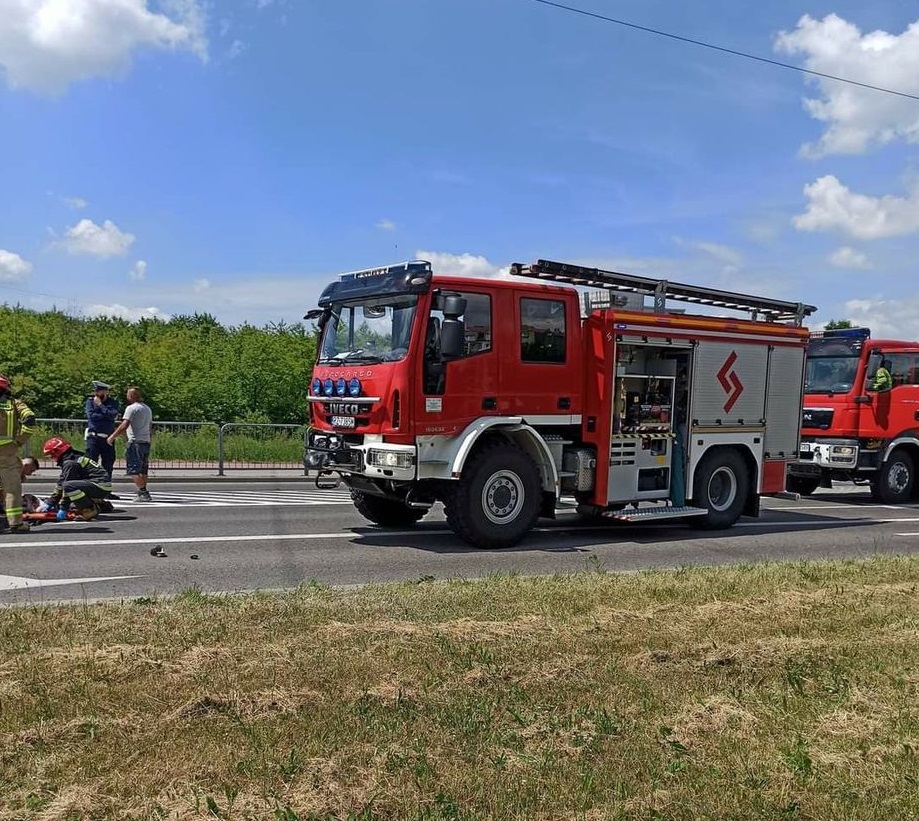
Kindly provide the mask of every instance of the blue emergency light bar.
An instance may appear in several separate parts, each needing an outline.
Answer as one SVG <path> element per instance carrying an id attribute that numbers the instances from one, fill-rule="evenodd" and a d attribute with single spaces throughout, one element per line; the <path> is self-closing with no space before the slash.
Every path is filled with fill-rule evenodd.
<path id="1" fill-rule="evenodd" d="M 810 336 L 815 339 L 822 338 L 853 339 L 858 340 L 864 340 L 870 338 L 870 329 L 859 327 L 857 328 L 843 328 L 812 332 Z"/>

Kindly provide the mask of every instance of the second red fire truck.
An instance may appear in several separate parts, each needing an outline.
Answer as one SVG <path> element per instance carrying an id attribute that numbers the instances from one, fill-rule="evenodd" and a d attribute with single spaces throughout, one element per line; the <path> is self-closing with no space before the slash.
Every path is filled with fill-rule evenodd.
<path id="1" fill-rule="evenodd" d="M 875 499 L 886 504 L 902 503 L 916 497 L 919 487 L 916 476 L 919 465 L 919 342 L 872 338 L 867 328 L 846 328 L 813 333 L 808 347 L 800 460 L 790 466 L 788 489 L 803 494 L 813 493 L 818 487 L 832 487 L 833 480 L 855 481 L 869 486 Z M 892 380 L 878 391 L 875 376 L 884 362 Z"/>
<path id="2" fill-rule="evenodd" d="M 586 517 L 632 522 L 682 518 L 701 528 L 728 528 L 742 515 L 758 515 L 760 496 L 785 492 L 786 468 L 798 453 L 807 331 L 801 324 L 815 307 L 544 260 L 532 265 L 514 264 L 507 279 L 476 279 L 435 275 L 429 262 L 418 261 L 346 274 L 326 288 L 312 317 L 322 332 L 309 393 L 312 429 L 305 459 L 308 467 L 341 475 L 360 514 L 380 526 L 402 528 L 418 522 L 436 502 L 443 502 L 448 525 L 467 542 L 483 548 L 509 547 L 524 537 L 541 516 L 552 517 L 564 496 Z M 682 314 L 667 309 L 668 299 L 750 313 L 751 319 Z M 609 293 L 608 307 L 581 312 L 581 294 L 573 285 Z M 654 310 L 625 306 L 626 296 L 650 294 Z"/>

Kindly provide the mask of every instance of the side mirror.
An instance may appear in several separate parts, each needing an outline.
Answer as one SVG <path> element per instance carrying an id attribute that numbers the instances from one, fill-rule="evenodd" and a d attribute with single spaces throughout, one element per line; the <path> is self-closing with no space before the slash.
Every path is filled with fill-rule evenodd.
<path id="1" fill-rule="evenodd" d="M 467 305 L 467 299 L 456 294 L 444 295 L 442 311 L 445 317 L 456 319 L 462 316 L 465 312 Z"/>
<path id="2" fill-rule="evenodd" d="M 461 357 L 464 351 L 465 341 L 465 326 L 463 322 L 457 319 L 445 318 L 442 323 L 441 330 L 441 357 L 444 361 Z"/>

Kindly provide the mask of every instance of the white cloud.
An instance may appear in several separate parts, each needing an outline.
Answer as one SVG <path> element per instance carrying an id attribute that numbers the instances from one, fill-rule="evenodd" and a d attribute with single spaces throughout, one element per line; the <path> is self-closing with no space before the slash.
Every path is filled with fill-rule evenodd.
<path id="1" fill-rule="evenodd" d="M 844 314 L 841 318 L 849 319 L 855 326 L 871 328 L 872 337 L 911 340 L 919 340 L 919 297 L 903 299 L 892 299 L 877 296 L 850 300 L 844 303 L 837 313 L 828 312 L 828 315 Z"/>
<path id="2" fill-rule="evenodd" d="M 696 248 L 728 266 L 737 267 L 743 263 L 743 256 L 736 250 L 726 245 L 709 242 L 696 241 L 691 244 Z"/>
<path id="3" fill-rule="evenodd" d="M 376 223 L 375 227 L 382 230 L 387 231 L 395 231 L 397 227 L 396 223 L 394 221 L 387 219 L 383 219 Z"/>
<path id="4" fill-rule="evenodd" d="M 65 197 L 63 200 L 66 205 L 75 210 L 79 210 L 87 207 L 88 203 L 86 200 L 80 197 Z"/>
<path id="5" fill-rule="evenodd" d="M 64 91 L 70 83 L 94 77 L 110 77 L 122 75 L 129 69 L 133 53 L 142 48 L 192 52 L 204 61 L 208 57 L 203 6 L 196 0 L 162 0 L 159 13 L 148 8 L 148 0 L 0 0 L 0 65 L 10 86 L 40 92 L 54 93 Z"/>
<path id="6" fill-rule="evenodd" d="M 830 255 L 829 261 L 833 266 L 847 269 L 868 270 L 873 267 L 869 259 L 865 254 L 847 246 L 844 246 L 839 248 Z"/>
<path id="7" fill-rule="evenodd" d="M 196 293 L 200 293 L 207 290 L 211 288 L 211 282 L 205 278 L 195 279 L 193 285 L 193 291 Z"/>
<path id="8" fill-rule="evenodd" d="M 874 239 L 904 235 L 919 230 L 919 192 L 904 198 L 891 196 L 875 197 L 854 193 L 834 176 L 827 175 L 806 186 L 804 192 L 809 201 L 805 213 L 794 218 L 794 225 L 801 231 L 839 231 L 861 239 Z"/>
<path id="9" fill-rule="evenodd" d="M 862 34 L 857 26 L 831 13 L 820 21 L 806 15 L 800 19 L 795 30 L 778 34 L 775 45 L 778 51 L 794 55 L 804 55 L 804 65 L 807 69 L 909 94 L 919 94 L 919 21 L 913 23 L 899 35 L 878 31 Z M 826 124 L 826 130 L 817 143 L 803 146 L 802 151 L 807 156 L 862 153 L 873 145 L 883 145 L 899 139 L 919 143 L 919 108 L 914 100 L 827 79 L 811 79 L 820 90 L 821 98 L 805 100 L 805 108 L 812 117 Z"/>
<path id="10" fill-rule="evenodd" d="M 131 280 L 140 281 L 145 279 L 148 265 L 146 261 L 142 260 L 137 260 L 129 273 Z"/>
<path id="11" fill-rule="evenodd" d="M 131 307 L 118 304 L 97 304 L 89 304 L 83 309 L 84 313 L 90 316 L 107 316 L 125 319 L 131 321 L 136 321 L 144 318 L 148 319 L 155 318 L 166 320 L 171 318 L 169 314 L 162 311 L 156 307 Z"/>
<path id="12" fill-rule="evenodd" d="M 15 282 L 24 280 L 32 269 L 32 265 L 17 254 L 6 250 L 0 249 L 0 281 L 7 282 Z"/>
<path id="13" fill-rule="evenodd" d="M 506 276 L 510 266 L 501 267 L 492 263 L 483 256 L 468 253 L 458 254 L 421 250 L 417 250 L 416 258 L 430 261 L 435 273 L 450 275 L 477 277 L 491 277 Z"/>
<path id="14" fill-rule="evenodd" d="M 106 258 L 125 254 L 135 240 L 135 236 L 121 231 L 112 221 L 106 220 L 101 227 L 88 219 L 83 219 L 68 229 L 65 237 L 60 244 L 73 254 L 86 254 Z"/>

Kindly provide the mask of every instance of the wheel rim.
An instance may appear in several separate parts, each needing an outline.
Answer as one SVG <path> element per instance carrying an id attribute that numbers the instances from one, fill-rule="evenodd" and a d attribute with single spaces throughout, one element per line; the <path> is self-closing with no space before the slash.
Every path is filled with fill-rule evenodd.
<path id="1" fill-rule="evenodd" d="M 495 524 L 507 524 L 517 518 L 523 507 L 525 499 L 525 493 L 522 482 L 519 476 L 510 470 L 501 470 L 492 474 L 484 484 L 482 494 L 482 508 L 489 521 Z"/>
<path id="2" fill-rule="evenodd" d="M 908 487 L 910 479 L 910 472 L 908 467 L 902 462 L 896 462 L 890 465 L 887 478 L 887 484 L 889 489 L 895 493 L 899 494 L 904 492 Z"/>
<path id="3" fill-rule="evenodd" d="M 737 479 L 733 471 L 726 467 L 719 467 L 713 472 L 708 484 L 708 505 L 711 510 L 721 512 L 731 507 L 737 495 Z"/>

